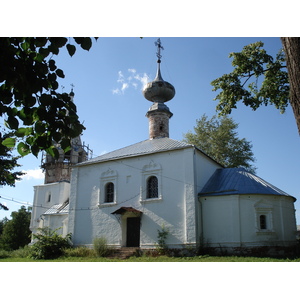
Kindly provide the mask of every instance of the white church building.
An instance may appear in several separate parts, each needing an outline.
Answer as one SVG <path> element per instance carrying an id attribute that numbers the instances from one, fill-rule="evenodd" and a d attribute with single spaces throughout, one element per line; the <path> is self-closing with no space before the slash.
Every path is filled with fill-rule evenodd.
<path id="1" fill-rule="evenodd" d="M 173 116 L 165 103 L 175 96 L 174 86 L 162 79 L 160 68 L 160 41 L 158 41 L 158 66 L 156 78 L 146 85 L 143 91 L 144 97 L 153 103 L 145 116 L 149 119 L 149 139 L 134 144 L 91 159 L 87 159 L 87 152 L 79 137 L 72 140 L 72 150 L 68 153 L 60 152 L 60 158 L 56 160 L 47 155 L 42 166 L 45 171 L 45 184 L 34 187 L 34 200 L 30 230 L 35 234 L 40 227 L 60 228 L 59 232 L 64 235 L 71 232 L 73 245 L 91 247 L 94 238 L 105 237 L 109 245 L 115 247 L 139 247 L 143 249 L 154 249 L 158 242 L 158 230 L 165 228 L 168 232 L 166 243 L 169 248 L 202 247 L 210 247 L 232 249 L 239 247 L 282 246 L 293 246 L 296 241 L 296 224 L 294 203 L 297 199 L 242 168 L 225 168 L 193 145 L 169 138 L 169 119 Z"/>

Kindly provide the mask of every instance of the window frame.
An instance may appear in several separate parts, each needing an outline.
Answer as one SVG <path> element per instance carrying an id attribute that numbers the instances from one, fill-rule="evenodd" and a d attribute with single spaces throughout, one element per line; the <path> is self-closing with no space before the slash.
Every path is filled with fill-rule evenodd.
<path id="1" fill-rule="evenodd" d="M 108 170 L 104 172 L 101 173 L 100 181 L 99 198 L 98 203 L 98 207 L 117 205 L 117 191 L 118 175 L 116 171 L 109 168 L 108 169 Z M 108 183 L 112 183 L 114 188 L 113 193 L 113 201 L 111 202 L 107 202 L 106 188 Z"/>
<path id="2" fill-rule="evenodd" d="M 254 207 L 255 208 L 256 220 L 256 232 L 258 235 L 265 234 L 271 234 L 275 233 L 273 225 L 273 206 L 269 201 L 265 200 L 261 200 L 256 203 Z M 264 216 L 265 222 L 265 228 L 262 228 L 261 223 L 261 216 Z"/>
<path id="3" fill-rule="evenodd" d="M 162 194 L 162 169 L 160 164 L 155 162 L 152 159 L 148 164 L 143 166 L 141 176 L 141 185 L 140 198 L 140 202 L 147 202 L 160 201 L 163 199 Z M 148 180 L 152 177 L 156 177 L 157 179 L 157 197 L 152 198 L 148 198 Z"/>
<path id="4" fill-rule="evenodd" d="M 268 229 L 267 222 L 267 218 L 266 214 L 260 214 L 259 217 L 259 229 L 262 230 L 266 230 Z"/>
<path id="5" fill-rule="evenodd" d="M 106 183 L 104 187 L 104 194 L 105 192 L 104 199 L 104 203 L 112 203 L 114 202 L 115 186 L 113 182 L 110 181 Z"/>
<path id="6" fill-rule="evenodd" d="M 158 180 L 157 176 L 152 175 L 147 178 L 146 189 L 146 199 L 149 199 L 158 198 Z"/>

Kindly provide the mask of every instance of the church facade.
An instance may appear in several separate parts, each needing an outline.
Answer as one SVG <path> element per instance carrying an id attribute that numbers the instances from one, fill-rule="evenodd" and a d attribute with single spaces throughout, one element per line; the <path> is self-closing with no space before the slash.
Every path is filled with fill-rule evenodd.
<path id="1" fill-rule="evenodd" d="M 36 186 L 31 224 L 31 229 L 34 233 L 41 227 L 60 228 L 60 234 L 71 233 L 74 246 L 92 246 L 94 238 L 105 237 L 109 245 L 115 247 L 139 247 L 143 249 L 154 249 L 158 242 L 158 231 L 164 229 L 168 232 L 166 243 L 169 248 L 202 247 L 224 247 L 231 249 L 236 247 L 289 246 L 296 243 L 296 224 L 294 203 L 296 199 L 265 181 L 241 168 L 225 168 L 219 164 L 195 146 L 169 138 L 169 119 L 173 116 L 165 103 L 175 97 L 175 89 L 171 84 L 163 80 L 160 71 L 161 46 L 158 40 L 158 67 L 155 79 L 146 85 L 143 91 L 144 97 L 152 103 L 146 115 L 149 120 L 149 139 L 100 156 L 89 160 L 80 140 L 76 140 L 76 145 L 69 154 L 69 158 L 62 157 L 60 163 L 67 163 L 67 168 L 58 167 L 58 161 L 44 166 L 47 176 L 44 185 Z M 72 176 L 67 172 L 72 168 Z"/>

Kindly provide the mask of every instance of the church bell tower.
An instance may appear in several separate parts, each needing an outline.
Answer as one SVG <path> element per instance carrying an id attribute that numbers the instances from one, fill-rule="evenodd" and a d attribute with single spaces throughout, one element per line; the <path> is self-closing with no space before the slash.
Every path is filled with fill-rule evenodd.
<path id="1" fill-rule="evenodd" d="M 149 138 L 151 139 L 169 137 L 169 120 L 173 115 L 164 103 L 172 99 L 175 95 L 175 89 L 173 85 L 163 80 L 160 70 L 161 58 L 161 50 L 164 50 L 161 44 L 160 38 L 155 44 L 158 48 L 157 55 L 158 60 L 157 73 L 155 79 L 151 82 L 147 83 L 143 90 L 143 94 L 145 98 L 153 103 L 147 112 L 146 116 L 149 120 Z"/>
<path id="2" fill-rule="evenodd" d="M 82 144 L 80 136 L 77 137 L 71 139 L 71 150 L 65 153 L 60 147 L 59 143 L 55 145 L 58 151 L 59 151 L 59 155 L 58 159 L 55 158 L 48 154 L 43 155 L 42 160 L 42 164 L 41 166 L 45 173 L 45 184 L 63 181 L 70 181 L 71 174 L 71 170 L 72 166 L 78 163 L 86 161 L 88 158 L 88 153 L 85 149 L 89 148 Z M 73 102 L 74 96 L 73 89 L 69 95 Z"/>

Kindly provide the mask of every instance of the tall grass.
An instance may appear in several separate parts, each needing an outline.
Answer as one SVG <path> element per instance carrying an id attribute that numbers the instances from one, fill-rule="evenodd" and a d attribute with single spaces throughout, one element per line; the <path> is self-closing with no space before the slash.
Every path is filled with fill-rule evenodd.
<path id="1" fill-rule="evenodd" d="M 111 252 L 111 248 L 110 250 L 107 244 L 107 241 L 105 237 L 98 237 L 93 240 L 93 246 L 95 251 L 97 255 L 97 256 L 102 257 L 108 256 Z"/>

